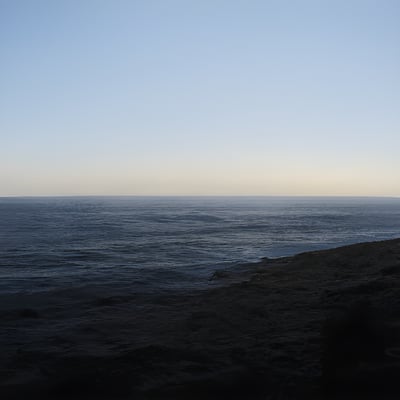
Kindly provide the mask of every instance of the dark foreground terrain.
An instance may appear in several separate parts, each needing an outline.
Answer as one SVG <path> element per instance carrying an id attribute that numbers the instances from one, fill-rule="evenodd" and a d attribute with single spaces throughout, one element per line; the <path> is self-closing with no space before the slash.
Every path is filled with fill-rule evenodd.
<path id="1" fill-rule="evenodd" d="M 265 259 L 260 263 L 244 266 L 240 274 L 218 271 L 212 281 L 224 284 L 204 291 L 176 294 L 142 295 L 119 288 L 66 289 L 52 293 L 0 296 L 0 399 L 9 399 L 326 399 L 400 399 L 400 243 L 400 239 L 383 242 L 367 243 L 273 260 Z"/>

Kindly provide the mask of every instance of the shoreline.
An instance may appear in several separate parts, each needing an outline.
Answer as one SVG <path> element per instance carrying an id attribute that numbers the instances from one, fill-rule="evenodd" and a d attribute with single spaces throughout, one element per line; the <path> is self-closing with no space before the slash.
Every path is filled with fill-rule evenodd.
<path id="1" fill-rule="evenodd" d="M 398 356 L 400 345 L 400 238 L 385 241 L 362 243 L 331 249 L 301 253 L 294 256 L 268 259 L 242 265 L 240 274 L 216 271 L 218 286 L 197 292 L 149 294 L 92 291 L 71 289 L 63 293 L 44 293 L 10 297 L 0 305 L 1 336 L 0 389 L 3 399 L 18 399 L 28 397 L 71 399 L 215 399 L 231 398 L 264 399 L 373 398 L 398 398 L 400 391 L 395 378 L 400 372 L 400 360 Z"/>

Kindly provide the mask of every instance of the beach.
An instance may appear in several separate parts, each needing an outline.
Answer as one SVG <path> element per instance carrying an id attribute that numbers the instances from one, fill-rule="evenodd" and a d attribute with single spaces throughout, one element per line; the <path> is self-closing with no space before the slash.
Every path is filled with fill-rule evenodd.
<path id="1" fill-rule="evenodd" d="M 269 399 L 397 399 L 400 393 L 398 378 L 400 371 L 400 239 L 364 243 L 328 250 L 309 252 L 290 257 L 263 259 L 259 263 L 245 264 L 234 271 L 220 270 L 211 275 L 209 289 L 192 291 L 145 293 L 94 285 L 89 288 L 66 288 L 62 290 L 20 294 L 2 294 L 0 302 L 0 391 L 2 399 L 40 398 L 45 399 Z"/>

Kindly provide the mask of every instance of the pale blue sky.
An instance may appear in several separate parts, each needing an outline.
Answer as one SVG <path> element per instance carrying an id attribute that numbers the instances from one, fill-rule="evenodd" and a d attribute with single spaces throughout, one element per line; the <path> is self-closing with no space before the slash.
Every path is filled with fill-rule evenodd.
<path id="1" fill-rule="evenodd" d="M 0 42 L 1 60 L 0 113 L 0 195 L 135 194 L 360 195 L 400 195 L 400 1 L 378 0 L 284 1 L 184 0 L 0 0 Z"/>

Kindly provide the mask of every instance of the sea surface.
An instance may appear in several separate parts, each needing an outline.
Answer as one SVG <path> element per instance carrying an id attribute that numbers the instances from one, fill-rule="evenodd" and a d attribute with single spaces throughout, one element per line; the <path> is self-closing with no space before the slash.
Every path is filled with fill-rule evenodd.
<path id="1" fill-rule="evenodd" d="M 237 268 L 241 263 L 257 261 L 263 257 L 281 257 L 306 251 L 324 249 L 347 244 L 400 237 L 400 198 L 250 197 L 52 197 L 18 198 L 0 198 L 0 293 L 26 293 L 75 287 L 102 286 L 124 287 L 134 291 L 193 290 L 207 287 L 214 270 Z"/>

